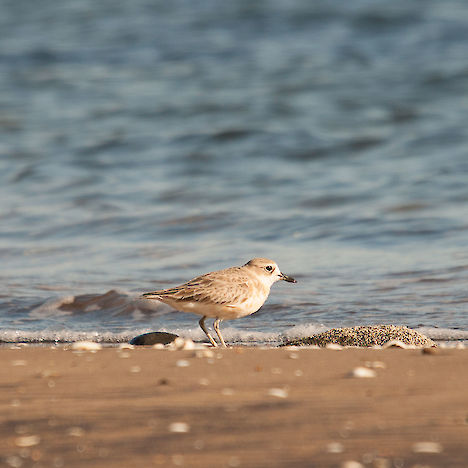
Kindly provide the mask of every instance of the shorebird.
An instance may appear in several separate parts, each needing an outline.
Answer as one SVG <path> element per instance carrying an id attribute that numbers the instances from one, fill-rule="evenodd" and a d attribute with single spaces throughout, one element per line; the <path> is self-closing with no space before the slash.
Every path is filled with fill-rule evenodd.
<path id="1" fill-rule="evenodd" d="M 197 314 L 202 316 L 199 322 L 201 328 L 207 336 L 213 347 L 218 345 L 205 327 L 205 319 L 209 317 L 214 319 L 213 327 L 223 347 L 226 345 L 219 327 L 222 320 L 234 319 L 250 315 L 259 310 L 266 300 L 269 294 L 271 286 L 279 280 L 296 283 L 295 279 L 282 273 L 274 261 L 264 258 L 254 258 L 241 267 L 233 267 L 204 274 L 176 287 L 145 293 L 142 297 L 161 301 L 180 311 Z"/>

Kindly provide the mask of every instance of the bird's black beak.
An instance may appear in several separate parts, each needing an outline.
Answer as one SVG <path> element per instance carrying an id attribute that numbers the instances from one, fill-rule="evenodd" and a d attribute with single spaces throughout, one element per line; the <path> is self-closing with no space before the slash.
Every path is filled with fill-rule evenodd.
<path id="1" fill-rule="evenodd" d="M 293 283 L 297 283 L 297 281 L 293 278 L 282 273 L 280 273 L 280 279 L 283 280 L 287 282 Z"/>

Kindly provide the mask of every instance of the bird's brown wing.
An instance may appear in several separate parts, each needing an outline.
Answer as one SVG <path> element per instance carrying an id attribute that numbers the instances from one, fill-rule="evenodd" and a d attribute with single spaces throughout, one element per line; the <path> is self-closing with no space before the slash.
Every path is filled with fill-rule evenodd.
<path id="1" fill-rule="evenodd" d="M 229 268 L 228 269 L 205 274 L 195 278 L 179 286 L 167 289 L 152 292 L 146 294 L 182 301 L 195 301 L 199 303 L 223 304 L 228 305 L 242 302 L 243 298 L 248 298 L 251 290 L 251 278 L 237 267 Z"/>

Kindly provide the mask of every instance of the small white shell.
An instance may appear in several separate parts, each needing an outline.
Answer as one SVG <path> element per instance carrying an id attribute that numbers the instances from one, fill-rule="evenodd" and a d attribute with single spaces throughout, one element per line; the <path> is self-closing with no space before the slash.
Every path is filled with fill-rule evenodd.
<path id="1" fill-rule="evenodd" d="M 185 360 L 181 360 L 183 359 L 176 361 L 176 366 L 179 367 L 189 367 L 190 365 L 189 361 Z"/>
<path id="2" fill-rule="evenodd" d="M 208 349 L 201 349 L 203 350 L 199 350 L 195 351 L 195 357 L 200 358 L 214 358 L 215 355 L 213 351 Z"/>
<path id="3" fill-rule="evenodd" d="M 364 468 L 364 465 L 359 462 L 353 460 L 350 460 L 346 461 L 341 464 L 341 468 Z"/>
<path id="4" fill-rule="evenodd" d="M 413 444 L 412 449 L 414 453 L 440 453 L 444 450 L 443 449 L 441 444 L 436 442 L 420 442 Z"/>
<path id="5" fill-rule="evenodd" d="M 190 431 L 190 427 L 187 423 L 183 422 L 174 422 L 169 425 L 169 432 L 176 433 L 187 433 Z"/>
<path id="6" fill-rule="evenodd" d="M 15 441 L 16 446 L 21 447 L 29 447 L 37 445 L 40 443 L 40 437 L 36 435 L 29 435 L 31 436 L 26 436 L 18 437 Z"/>
<path id="7" fill-rule="evenodd" d="M 373 378 L 377 376 L 377 374 L 374 370 L 364 367 L 357 367 L 353 369 L 351 373 L 351 377 L 358 378 Z"/>
<path id="8" fill-rule="evenodd" d="M 268 391 L 268 395 L 271 396 L 278 398 L 287 398 L 289 394 L 288 390 L 283 388 L 270 388 Z"/>
<path id="9" fill-rule="evenodd" d="M 344 447 L 342 443 L 338 442 L 331 442 L 327 444 L 326 449 L 328 453 L 341 453 L 344 451 Z"/>
<path id="10" fill-rule="evenodd" d="M 344 347 L 338 344 L 334 343 L 328 343 L 325 347 L 326 349 L 335 350 L 340 350 L 344 349 Z"/>
<path id="11" fill-rule="evenodd" d="M 168 347 L 171 349 L 180 350 L 191 350 L 195 349 L 195 345 L 193 341 L 190 339 L 185 339 L 181 337 L 176 337 L 172 343 L 170 343 Z"/>
<path id="12" fill-rule="evenodd" d="M 27 365 L 27 361 L 23 360 L 13 360 L 11 363 L 12 366 L 25 366 Z"/>
<path id="13" fill-rule="evenodd" d="M 128 343 L 120 343 L 118 347 L 118 348 L 122 350 L 123 349 L 134 349 L 134 346 Z"/>
<path id="14" fill-rule="evenodd" d="M 102 345 L 100 343 L 88 341 L 78 341 L 73 343 L 71 347 L 73 350 L 86 351 L 96 351 L 102 349 Z"/>

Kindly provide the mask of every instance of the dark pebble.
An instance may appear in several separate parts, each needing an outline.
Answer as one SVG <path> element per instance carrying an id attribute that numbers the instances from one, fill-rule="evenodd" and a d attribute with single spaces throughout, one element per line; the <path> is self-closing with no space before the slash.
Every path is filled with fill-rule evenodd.
<path id="1" fill-rule="evenodd" d="M 162 344 L 166 345 L 174 341 L 177 337 L 179 336 L 171 333 L 161 332 L 150 332 L 134 337 L 130 342 L 131 345 L 147 345 Z"/>

